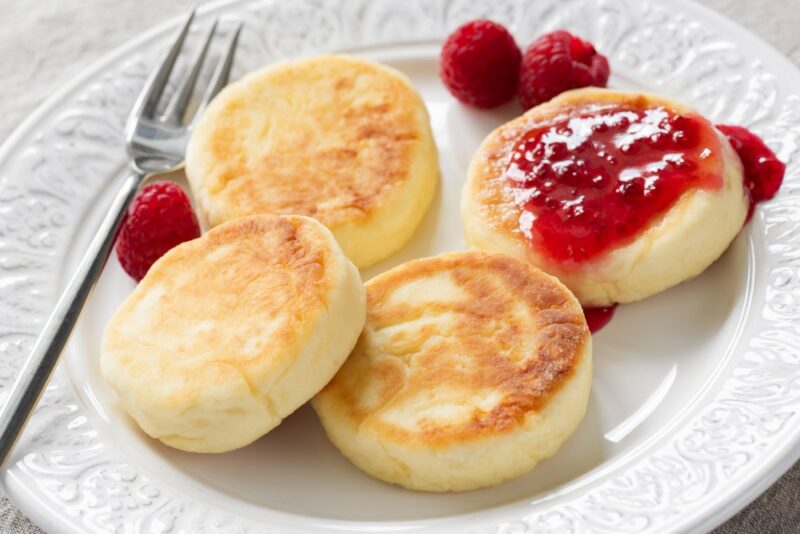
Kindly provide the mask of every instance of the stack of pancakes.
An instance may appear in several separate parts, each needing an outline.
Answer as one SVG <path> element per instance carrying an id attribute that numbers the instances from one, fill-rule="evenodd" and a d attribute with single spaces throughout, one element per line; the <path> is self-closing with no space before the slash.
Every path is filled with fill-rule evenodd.
<path id="1" fill-rule="evenodd" d="M 524 473 L 555 452 L 581 422 L 590 396 L 592 362 L 591 339 L 579 301 L 594 304 L 637 299 L 698 273 L 725 248 L 740 220 L 741 174 L 725 141 L 725 186 L 721 192 L 686 195 L 635 243 L 613 254 L 609 264 L 589 265 L 583 272 L 558 272 L 520 238 L 512 221 L 519 215 L 504 194 L 501 159 L 528 124 L 554 116 L 575 103 L 625 98 L 614 92 L 574 92 L 534 109 L 491 134 L 474 157 L 462 204 L 465 232 L 472 247 L 498 253 L 460 252 L 409 262 L 362 284 L 358 270 L 396 252 L 412 235 L 431 202 L 438 180 L 437 155 L 424 103 L 403 74 L 371 62 L 340 56 L 320 56 L 274 65 L 251 74 L 222 91 L 198 122 L 187 152 L 186 173 L 202 219 L 211 230 L 202 237 L 174 248 L 157 262 L 107 325 L 102 347 L 102 370 L 126 409 L 146 433 L 171 446 L 192 452 L 222 452 L 248 445 L 310 399 L 331 441 L 358 467 L 383 480 L 426 491 L 466 490 L 491 485 Z M 652 97 L 656 105 L 680 105 Z"/>

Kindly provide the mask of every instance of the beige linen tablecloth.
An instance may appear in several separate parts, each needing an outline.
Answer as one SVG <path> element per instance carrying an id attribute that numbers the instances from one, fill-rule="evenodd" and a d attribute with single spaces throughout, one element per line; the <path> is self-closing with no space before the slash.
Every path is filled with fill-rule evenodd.
<path id="1" fill-rule="evenodd" d="M 5 139 L 20 122 L 43 100 L 64 82 L 114 47 L 165 19 L 185 12 L 191 5 L 205 2 L 155 0 L 0 0 L 0 101 L 2 108 L 0 115 L 0 140 Z M 737 21 L 771 43 L 796 63 L 800 65 L 800 0 L 702 0 L 705 4 Z M 781 533 L 800 532 L 800 464 L 798 464 L 756 501 L 718 529 L 718 533 Z M 27 534 L 42 532 L 0 494 L 0 533 Z"/>

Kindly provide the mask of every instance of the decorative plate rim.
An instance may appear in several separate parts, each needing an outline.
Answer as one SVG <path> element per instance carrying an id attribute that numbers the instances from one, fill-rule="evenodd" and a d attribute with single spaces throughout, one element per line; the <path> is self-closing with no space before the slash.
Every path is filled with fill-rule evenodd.
<path id="1" fill-rule="evenodd" d="M 695 506 L 685 513 L 671 519 L 671 527 L 675 530 L 704 529 L 716 526 L 756 497 L 800 458 L 800 429 L 791 432 L 783 428 L 779 437 L 771 443 L 768 455 L 755 462 L 756 466 L 746 473 L 748 485 L 743 487 L 741 482 L 734 487 L 705 494 L 710 505 L 703 508 Z M 3 181 L 2 173 L 12 157 L 12 150 L 20 147 L 27 136 L 32 136 L 37 126 L 72 94 L 80 89 L 117 60 L 155 40 L 174 28 L 180 17 L 176 17 L 117 47 L 84 69 L 48 98 L 12 133 L 0 147 L 0 186 Z M 800 81 L 800 70 L 789 60 L 764 41 L 733 21 L 692 0 L 670 0 L 658 3 L 659 8 L 671 5 L 680 7 L 678 14 L 693 12 L 713 21 L 713 30 L 723 30 L 725 35 L 736 35 L 737 43 L 747 45 L 751 56 L 760 56 L 783 73 L 782 87 L 790 86 L 789 79 Z M 27 514 L 43 526 L 56 531 L 66 528 L 77 528 L 76 517 L 67 515 L 52 502 L 43 501 L 34 490 L 25 487 L 16 470 L 18 464 L 12 463 L 0 480 L 9 497 Z M 478 531 L 524 532 L 536 528 L 535 521 L 541 520 L 536 513 L 537 517 L 503 518 L 502 523 L 489 526 Z M 198 9 L 198 18 L 231 6 L 237 6 L 244 10 L 260 3 L 253 0 L 224 0 L 204 5 Z M 774 213 L 780 208 L 787 211 L 789 219 L 800 217 L 800 209 L 790 202 L 798 195 L 793 197 L 786 191 L 780 199 L 766 208 L 767 213 Z M 793 180 L 787 180 L 787 187 L 797 181 L 798 153 L 793 150 Z M 441 524 L 439 520 L 396 523 L 397 527 L 423 524 Z M 325 520 L 331 524 L 346 526 L 366 525 L 362 522 Z M 600 4 L 603 0 L 574 0 L 565 4 Z M 462 516 L 467 517 L 496 515 L 489 510 Z M 800 119 L 790 118 L 789 125 L 800 132 Z M 507 0 L 504 5 L 520 6 L 526 3 L 522 0 Z M 790 325 L 782 325 L 788 334 L 797 338 L 797 328 L 788 329 Z M 642 10 L 657 9 L 654 2 L 646 1 Z M 794 257 L 785 267 L 797 269 L 799 264 Z M 439 0 L 438 5 L 455 4 L 459 0 Z M 765 265 L 765 279 L 776 269 Z M 795 291 L 791 279 L 784 282 L 790 291 Z M 61 396 L 74 397 L 76 393 L 62 391 Z M 242 518 L 243 530 L 249 527 L 250 521 Z M 47 299 L 51 305 L 56 295 L 51 292 Z M 253 523 L 257 529 L 263 529 L 267 525 Z M 51 389 L 70 389 L 55 384 Z M 572 510 L 579 517 L 585 513 L 580 510 Z M 396 41 L 405 45 L 414 39 Z M 603 525 L 599 524 L 594 527 L 602 532 Z M 0 320 L 0 335 L 5 328 Z M 616 5 L 624 5 L 626 0 L 622 0 Z M 791 413 L 792 422 L 797 414 Z M 0 207 L 4 200 L 0 194 Z M 188 501 L 193 498 L 180 496 Z M 61 258 L 55 255 L 54 262 Z M 644 530 L 654 525 L 645 525 Z"/>

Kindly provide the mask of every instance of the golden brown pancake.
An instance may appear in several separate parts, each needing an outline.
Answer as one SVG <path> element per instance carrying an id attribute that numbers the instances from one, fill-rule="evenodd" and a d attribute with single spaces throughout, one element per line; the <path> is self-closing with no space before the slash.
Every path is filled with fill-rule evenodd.
<path id="1" fill-rule="evenodd" d="M 343 253 L 330 232 L 316 220 L 298 216 L 258 216 L 225 223 L 197 239 L 179 245 L 158 260 L 106 326 L 101 352 L 101 369 L 126 410 L 146 433 L 172 447 L 193 452 L 221 452 L 239 448 L 262 436 L 321 389 L 336 372 L 356 342 L 365 318 L 365 295 L 358 271 Z"/>
<path id="2" fill-rule="evenodd" d="M 413 489 L 432 491 L 464 490 L 493 485 L 529 471 L 537 462 L 554 454 L 579 423 L 586 408 L 591 381 L 591 340 L 580 305 L 571 293 L 554 278 L 528 264 L 507 256 L 461 251 L 409 262 L 378 276 L 367 283 L 367 323 L 358 344 L 333 380 L 313 399 L 314 406 L 332 443 L 358 467 L 377 478 Z"/>
<path id="3" fill-rule="evenodd" d="M 186 173 L 204 220 L 212 226 L 242 216 L 267 213 L 306 215 L 317 219 L 332 231 L 347 255 L 361 268 L 369 265 L 398 250 L 409 239 L 430 204 L 438 179 L 437 155 L 424 102 L 405 76 L 395 70 L 370 61 L 344 56 L 320 56 L 278 63 L 252 73 L 225 88 L 204 113 L 193 134 L 187 151 Z"/>

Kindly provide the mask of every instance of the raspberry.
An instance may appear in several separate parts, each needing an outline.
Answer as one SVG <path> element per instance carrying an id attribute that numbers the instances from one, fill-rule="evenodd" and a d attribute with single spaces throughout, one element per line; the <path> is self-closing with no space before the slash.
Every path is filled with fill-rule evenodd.
<path id="1" fill-rule="evenodd" d="M 606 57 L 596 52 L 593 45 L 563 30 L 559 30 L 541 36 L 530 45 L 523 56 L 519 78 L 518 95 L 520 102 L 524 109 L 528 109 L 544 102 L 567 90 L 589 86 L 606 87 L 610 71 Z"/>
<path id="2" fill-rule="evenodd" d="M 480 108 L 490 108 L 498 106 L 510 100 L 514 95 L 518 81 L 521 52 L 510 33 L 501 25 L 488 20 L 476 20 L 463 25 L 453 32 L 445 42 L 441 52 L 440 75 L 444 83 L 452 94 L 463 103 Z"/>
<path id="3" fill-rule="evenodd" d="M 117 237 L 116 250 L 120 263 L 125 271 L 138 282 L 145 276 L 151 265 L 174 246 L 200 236 L 200 227 L 187 196 L 179 186 L 171 182 L 163 181 L 149 184 L 140 191 L 134 199 L 123 221 Z"/>

